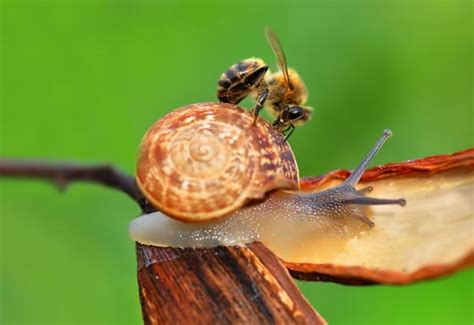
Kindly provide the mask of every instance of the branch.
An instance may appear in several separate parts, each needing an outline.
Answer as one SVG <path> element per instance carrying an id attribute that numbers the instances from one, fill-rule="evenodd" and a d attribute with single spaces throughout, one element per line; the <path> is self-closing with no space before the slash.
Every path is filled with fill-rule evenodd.
<path id="1" fill-rule="evenodd" d="M 0 177 L 34 179 L 39 179 L 52 182 L 62 192 L 71 182 L 88 182 L 103 185 L 125 193 L 137 203 L 145 214 L 156 211 L 146 200 L 140 191 L 133 177 L 128 175 L 112 166 L 107 164 L 99 165 L 85 165 L 59 162 L 53 163 L 49 163 L 38 161 L 25 161 L 9 159 L 0 159 Z"/>
<path id="2" fill-rule="evenodd" d="M 327 323 L 311 306 L 298 289 L 284 265 L 261 243 L 256 243 L 239 246 L 204 248 L 166 248 L 137 244 L 136 248 L 138 261 L 138 283 L 143 317 L 145 325 L 164 324 L 325 324 Z"/>

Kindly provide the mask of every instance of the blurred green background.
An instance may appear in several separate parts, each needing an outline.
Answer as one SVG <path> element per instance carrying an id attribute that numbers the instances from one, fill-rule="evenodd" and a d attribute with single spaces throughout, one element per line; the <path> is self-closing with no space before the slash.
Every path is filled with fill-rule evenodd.
<path id="1" fill-rule="evenodd" d="M 243 58 L 259 56 L 274 66 L 275 60 L 263 34 L 264 26 L 271 25 L 280 36 L 290 64 L 300 72 L 310 91 L 309 105 L 316 107 L 313 120 L 296 131 L 290 140 L 298 159 L 302 175 L 316 175 L 338 168 L 353 168 L 385 127 L 393 128 L 394 136 L 377 157 L 376 163 L 400 161 L 441 153 L 451 153 L 473 145 L 472 50 L 472 1 L 383 1 L 243 2 L 67 1 L 6 1 L 1 2 L 1 77 L 0 156 L 93 162 L 110 162 L 133 173 L 139 140 L 150 125 L 173 108 L 189 103 L 215 100 L 216 80 L 227 67 Z M 1 243 L 0 324 L 139 324 L 141 319 L 135 275 L 136 269 L 134 245 L 127 235 L 127 225 L 139 212 L 135 204 L 121 193 L 88 184 L 73 184 L 63 196 L 48 184 L 40 182 L 0 180 Z M 299 283 L 305 295 L 323 316 L 333 324 L 473 323 L 474 271 L 466 271 L 443 279 L 402 287 L 353 287 L 324 283 Z"/>

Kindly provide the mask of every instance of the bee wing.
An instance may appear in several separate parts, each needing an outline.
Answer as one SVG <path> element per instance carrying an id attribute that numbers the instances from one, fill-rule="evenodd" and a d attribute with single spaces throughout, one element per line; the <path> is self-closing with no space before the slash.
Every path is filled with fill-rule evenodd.
<path id="1" fill-rule="evenodd" d="M 276 56 L 277 57 L 280 68 L 282 71 L 286 80 L 287 84 L 290 89 L 293 89 L 293 86 L 289 77 L 288 69 L 286 60 L 284 52 L 283 52 L 281 44 L 277 36 L 274 32 L 270 27 L 266 27 L 265 34 L 266 32 L 266 37 L 271 46 L 273 51 Z"/>

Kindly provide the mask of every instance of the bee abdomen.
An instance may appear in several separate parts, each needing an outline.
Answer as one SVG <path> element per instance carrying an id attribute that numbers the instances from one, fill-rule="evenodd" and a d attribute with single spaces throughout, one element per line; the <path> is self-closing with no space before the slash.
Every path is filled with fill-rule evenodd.
<path id="1" fill-rule="evenodd" d="M 251 92 L 259 86 L 263 79 L 269 67 L 260 59 L 252 59 L 247 59 L 239 62 L 233 65 L 222 74 L 218 82 L 217 96 L 220 101 L 230 103 L 237 104 L 247 96 Z"/>

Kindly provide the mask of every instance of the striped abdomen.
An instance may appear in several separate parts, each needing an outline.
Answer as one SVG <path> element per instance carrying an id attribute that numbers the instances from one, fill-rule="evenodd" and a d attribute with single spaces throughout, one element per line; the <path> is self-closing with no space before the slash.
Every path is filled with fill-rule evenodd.
<path id="1" fill-rule="evenodd" d="M 237 104 L 254 90 L 259 87 L 268 69 L 268 67 L 263 60 L 256 58 L 249 58 L 233 65 L 221 75 L 218 84 L 217 96 L 220 101 L 228 103 Z"/>

